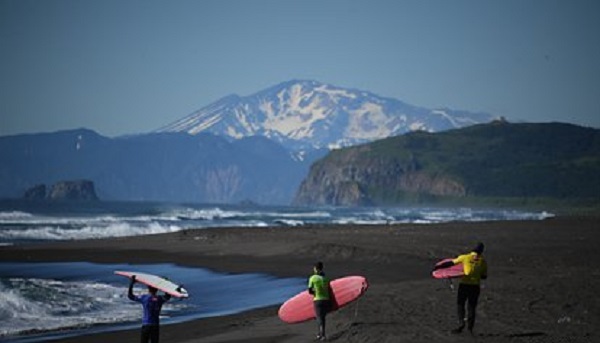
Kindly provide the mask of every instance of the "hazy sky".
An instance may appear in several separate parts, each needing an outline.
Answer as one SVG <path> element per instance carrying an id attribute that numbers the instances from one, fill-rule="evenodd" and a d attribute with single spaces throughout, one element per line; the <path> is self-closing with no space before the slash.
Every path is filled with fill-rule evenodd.
<path id="1" fill-rule="evenodd" d="M 0 0 L 0 135 L 40 132 L 86 127 L 108 136 L 151 131 L 182 117 L 229 94 L 250 95 L 275 84 L 293 79 L 311 79 L 339 86 L 369 91 L 419 106 L 484 111 L 516 121 L 522 120 L 535 122 L 562 121 L 600 128 L 600 1 L 560 0 L 459 1 L 439 0 L 342 1 L 332 0 L 273 1 L 251 0 L 179 1 L 129 0 Z"/>

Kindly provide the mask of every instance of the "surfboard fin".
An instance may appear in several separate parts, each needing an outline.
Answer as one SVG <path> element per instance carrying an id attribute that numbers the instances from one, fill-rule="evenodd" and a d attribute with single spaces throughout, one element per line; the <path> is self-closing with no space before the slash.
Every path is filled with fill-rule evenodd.
<path id="1" fill-rule="evenodd" d="M 454 286 L 453 281 L 452 283 L 452 278 L 446 278 L 448 285 L 451 291 L 452 292 L 453 292 L 455 287 Z"/>

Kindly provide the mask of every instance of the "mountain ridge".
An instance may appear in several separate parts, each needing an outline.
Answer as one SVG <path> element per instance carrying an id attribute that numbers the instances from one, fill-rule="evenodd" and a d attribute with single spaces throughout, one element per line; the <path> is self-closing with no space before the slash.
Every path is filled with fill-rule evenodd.
<path id="1" fill-rule="evenodd" d="M 255 135 L 261 135 L 277 141 L 290 150 L 298 150 L 326 148 L 336 148 L 363 143 L 416 130 L 439 131 L 490 121 L 494 118 L 489 114 L 439 108 L 433 110 L 412 105 L 397 99 L 379 96 L 369 91 L 340 87 L 312 80 L 295 79 L 280 83 L 244 97 L 233 94 L 222 98 L 178 120 L 159 128 L 156 132 L 187 132 L 191 134 L 202 132 L 209 132 L 232 139 Z"/>

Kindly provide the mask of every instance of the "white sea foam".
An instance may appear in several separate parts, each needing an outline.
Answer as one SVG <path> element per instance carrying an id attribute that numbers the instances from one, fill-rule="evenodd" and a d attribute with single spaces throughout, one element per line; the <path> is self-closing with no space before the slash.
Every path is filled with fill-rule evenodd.
<path id="1" fill-rule="evenodd" d="M 286 219 L 277 219 L 273 221 L 275 222 L 274 223 L 283 225 L 284 226 L 292 226 L 292 227 L 296 226 L 300 226 L 304 225 L 304 222 L 300 220 Z"/>
<path id="2" fill-rule="evenodd" d="M 216 206 L 215 208 L 199 209 L 188 208 L 172 210 L 166 215 L 154 218 L 157 219 L 166 219 L 170 218 L 200 220 L 214 220 L 240 218 L 254 218 L 258 217 L 263 218 L 323 218 L 329 218 L 333 215 L 330 212 L 322 211 L 294 212 L 290 211 L 271 211 L 249 210 L 226 210 Z"/>
<path id="3" fill-rule="evenodd" d="M 527 212 L 500 210 L 476 210 L 468 208 L 448 209 L 434 208 L 314 208 L 256 207 L 246 208 L 222 206 L 198 207 L 177 207 L 157 208 L 152 206 L 137 208 L 133 211 L 126 207 L 113 206 L 108 210 L 96 210 L 85 213 L 70 213 L 33 214 L 26 211 L 10 211 L 0 212 L 0 243 L 5 244 L 21 240 L 69 240 L 131 236 L 174 232 L 186 229 L 232 226 L 247 227 L 282 226 L 288 227 L 310 224 L 341 224 L 385 225 L 403 223 L 428 224 L 455 221 L 518 220 L 541 220 L 554 216 L 547 212 Z"/>
<path id="4" fill-rule="evenodd" d="M 135 270 L 173 276 L 186 287 L 192 296 L 184 301 L 172 299 L 163 306 L 160 318 L 170 318 L 168 322 L 178 322 L 208 316 L 215 316 L 246 311 L 250 309 L 279 304 L 302 289 L 304 283 L 302 279 L 280 279 L 260 274 L 219 274 L 208 270 L 175 266 L 170 264 L 140 265 L 121 264 L 117 265 L 92 264 L 86 262 L 66 263 L 0 263 L 0 307 L 0 341 L 14 338 L 38 341 L 45 341 L 54 330 L 59 336 L 63 333 L 76 335 L 119 328 L 113 324 L 124 324 L 137 327 L 140 323 L 142 312 L 141 304 L 127 300 L 127 280 L 113 274 L 113 270 Z M 145 294 L 148 288 L 139 283 L 134 286 L 134 294 Z M 223 292 L 229 295 L 223 299 Z M 31 337 L 37 333 L 42 336 Z"/>
<path id="5" fill-rule="evenodd" d="M 106 324 L 133 321 L 139 318 L 139 307 L 125 301 L 123 289 L 106 284 L 87 282 L 65 282 L 43 279 L 26 279 L 12 278 L 10 279 L 2 279 L 0 283 L 0 315 L 3 319 L 0 323 L 0 338 L 33 331 L 49 331 L 67 328 L 83 327 L 96 324 Z"/>
<path id="6" fill-rule="evenodd" d="M 390 223 L 384 219 L 372 218 L 367 218 L 363 216 L 346 216 L 331 220 L 333 224 L 342 225 L 384 225 Z"/>
<path id="7" fill-rule="evenodd" d="M 258 216 L 274 217 L 293 218 L 306 218 L 310 219 L 319 218 L 323 219 L 332 217 L 331 213 L 323 211 L 315 211 L 311 212 L 291 212 L 287 213 L 283 212 L 279 213 L 280 212 L 268 212 L 262 213 L 258 212 L 254 214 Z"/>
<path id="8" fill-rule="evenodd" d="M 30 214 L 26 216 L 10 216 L 0 217 L 0 224 L 23 224 L 38 225 L 42 224 L 53 225 L 72 225 L 95 224 L 110 223 L 127 221 L 130 222 L 149 222 L 161 220 L 164 221 L 179 221 L 177 217 L 165 215 L 161 215 L 151 216 L 147 215 L 122 217 L 111 215 L 88 216 L 82 217 L 67 216 L 59 217 L 55 217 Z"/>
<path id="9" fill-rule="evenodd" d="M 65 240 L 92 239 L 112 237 L 119 237 L 143 235 L 166 233 L 181 231 L 181 227 L 174 225 L 162 225 L 158 223 L 152 222 L 146 225 L 136 225 L 125 222 L 116 222 L 106 226 L 88 226 L 73 228 L 67 228 L 59 226 L 40 226 L 25 228 L 7 229 L 0 231 L 0 239 L 5 240 Z"/>
<path id="10" fill-rule="evenodd" d="M 199 209 L 188 208 L 174 210 L 170 212 L 168 217 L 175 218 L 183 219 L 200 220 L 214 220 L 232 218 L 246 215 L 246 213 L 240 211 L 224 210 L 218 207 L 213 208 Z"/>
<path id="11" fill-rule="evenodd" d="M 0 214 L 0 222 L 4 221 L 15 220 L 24 219 L 33 217 L 33 215 L 29 213 L 25 212 L 17 211 L 1 211 Z"/>

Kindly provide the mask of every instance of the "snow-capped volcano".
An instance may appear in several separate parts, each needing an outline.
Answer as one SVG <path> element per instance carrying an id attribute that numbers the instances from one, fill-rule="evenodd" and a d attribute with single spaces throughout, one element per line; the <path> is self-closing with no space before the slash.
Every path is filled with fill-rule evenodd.
<path id="1" fill-rule="evenodd" d="M 294 150 L 310 148 L 334 148 L 372 141 L 416 130 L 439 131 L 491 121 L 494 117 L 485 113 L 475 113 L 445 109 L 428 109 L 410 105 L 396 99 L 380 97 L 370 92 L 343 88 L 314 81 L 294 80 L 280 84 L 246 97 L 231 95 L 226 97 L 158 130 L 162 132 L 186 132 L 193 134 L 208 132 L 221 136 L 236 138 L 258 135 L 271 138 Z"/>

